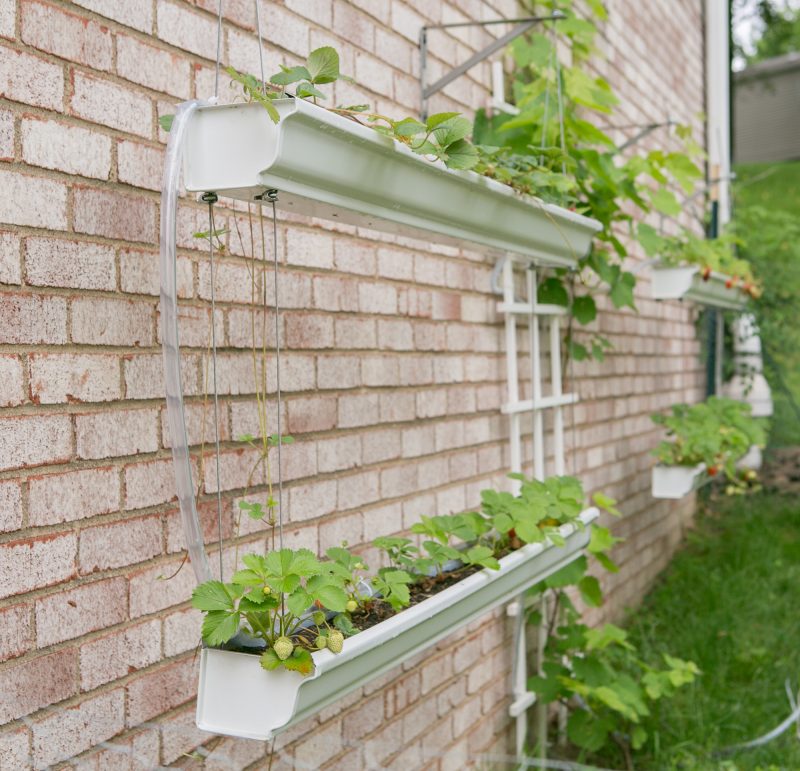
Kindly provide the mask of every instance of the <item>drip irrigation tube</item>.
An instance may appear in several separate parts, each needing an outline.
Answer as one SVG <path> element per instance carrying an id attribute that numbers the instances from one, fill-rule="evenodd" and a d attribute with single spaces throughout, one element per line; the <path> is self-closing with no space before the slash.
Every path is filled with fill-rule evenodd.
<path id="1" fill-rule="evenodd" d="M 179 342 L 176 267 L 176 223 L 178 198 L 187 125 L 194 111 L 205 103 L 197 99 L 179 104 L 169 133 L 162 186 L 160 231 L 161 323 L 163 346 L 163 358 L 168 424 L 176 477 L 177 493 L 188 553 L 198 583 L 210 580 L 212 576 L 204 545 L 203 536 L 197 512 L 184 409 Z"/>

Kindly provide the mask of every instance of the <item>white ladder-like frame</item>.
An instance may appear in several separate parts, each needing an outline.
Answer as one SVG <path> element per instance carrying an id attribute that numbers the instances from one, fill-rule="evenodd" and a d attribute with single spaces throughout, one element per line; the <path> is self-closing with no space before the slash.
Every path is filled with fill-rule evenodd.
<path id="1" fill-rule="evenodd" d="M 579 397 L 575 394 L 563 394 L 561 350 L 561 317 L 567 315 L 567 309 L 561 306 L 537 303 L 537 272 L 529 262 L 517 263 L 508 255 L 502 266 L 503 301 L 496 308 L 505 318 L 507 385 L 507 400 L 501 411 L 509 416 L 510 464 L 511 472 L 522 473 L 522 416 L 530 411 L 533 418 L 533 477 L 539 480 L 545 479 L 544 410 L 553 409 L 553 450 L 555 475 L 565 474 L 564 407 L 576 403 Z M 527 730 L 527 710 L 536 703 L 536 695 L 527 689 L 527 650 L 525 597 L 521 596 L 507 607 L 508 615 L 515 618 L 515 657 L 513 671 L 513 700 L 508 713 L 516 719 L 516 749 L 518 757 L 523 753 Z M 532 399 L 520 400 L 518 357 L 519 353 L 518 328 L 519 316 L 528 318 Z M 549 317 L 551 394 L 545 397 L 542 392 L 542 358 L 540 334 L 540 317 Z M 515 296 L 515 269 L 518 265 L 524 270 L 527 300 L 519 301 Z M 537 732 L 543 749 L 546 742 L 547 710 L 541 709 L 537 717 Z M 537 670 L 541 672 L 546 634 L 546 627 L 544 622 L 539 629 L 537 651 Z M 547 617 L 547 595 L 542 595 L 542 619 Z M 517 493 L 521 483 L 514 480 L 514 489 Z"/>

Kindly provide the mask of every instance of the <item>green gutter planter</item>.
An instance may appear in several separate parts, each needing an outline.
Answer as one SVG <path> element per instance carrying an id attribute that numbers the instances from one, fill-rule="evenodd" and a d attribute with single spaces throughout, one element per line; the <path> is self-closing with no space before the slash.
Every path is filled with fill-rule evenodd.
<path id="1" fill-rule="evenodd" d="M 652 469 L 652 497 L 659 499 L 681 499 L 711 480 L 711 476 L 706 471 L 706 466 L 703 462 L 695 466 L 669 466 L 658 464 Z"/>
<path id="2" fill-rule="evenodd" d="M 484 569 L 369 629 L 346 639 L 341 653 L 334 655 L 329 650 L 314 651 L 315 672 L 306 678 L 297 673 L 279 669 L 269 672 L 262 669 L 258 655 L 207 648 L 202 649 L 196 723 L 201 729 L 215 733 L 259 740 L 270 740 L 274 735 L 309 716 L 418 653 L 492 609 L 518 595 L 575 559 L 590 540 L 588 527 L 598 516 L 597 508 L 590 508 L 581 513 L 580 520 L 586 527 L 565 524 L 560 530 L 567 543 L 561 547 L 546 543 L 529 544 L 501 558 L 499 571 Z"/>
<path id="3" fill-rule="evenodd" d="M 735 286 L 726 285 L 732 280 L 723 274 L 712 272 L 704 279 L 700 266 L 669 267 L 657 265 L 651 272 L 651 289 L 653 300 L 686 300 L 710 307 L 731 310 L 742 310 L 747 306 L 748 294 Z"/>
<path id="4" fill-rule="evenodd" d="M 501 253 L 512 252 L 541 264 L 569 267 L 588 252 L 593 235 L 602 227 L 598 222 L 562 208 L 514 192 L 510 187 L 473 172 L 447 169 L 441 162 L 431 162 L 375 130 L 303 100 L 287 98 L 273 101 L 282 119 L 275 125 L 261 105 L 249 104 L 198 107 L 187 126 L 184 178 L 187 191 L 208 192 L 248 201 L 261 200 L 267 190 L 276 189 L 283 210 L 416 238 L 424 231 L 438 235 L 436 241 Z"/>

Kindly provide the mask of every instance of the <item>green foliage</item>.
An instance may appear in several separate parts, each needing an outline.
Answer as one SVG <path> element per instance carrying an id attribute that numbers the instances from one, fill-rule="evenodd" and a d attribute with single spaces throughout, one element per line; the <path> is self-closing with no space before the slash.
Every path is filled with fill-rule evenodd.
<path id="1" fill-rule="evenodd" d="M 748 28 L 757 28 L 758 36 L 753 47 L 745 49 L 742 41 L 737 41 L 734 47 L 737 52 L 745 57 L 748 64 L 752 64 L 779 56 L 800 51 L 800 9 L 794 5 L 774 0 L 758 0 L 754 3 L 738 1 L 738 14 L 734 11 L 734 18 L 745 14 L 750 16 Z"/>
<path id="2" fill-rule="evenodd" d="M 759 302 L 752 307 L 757 320 L 764 352 L 765 374 L 771 386 L 775 410 L 771 424 L 770 445 L 800 445 L 800 328 L 796 321 L 800 312 L 800 203 L 800 161 L 779 164 L 760 164 L 736 167 L 737 179 L 734 185 L 735 219 L 736 231 L 745 239 L 740 252 L 754 267 L 761 279 L 763 294 Z"/>
<path id="3" fill-rule="evenodd" d="M 682 660 L 693 660 L 703 674 L 692 685 L 680 686 L 672 697 L 659 700 L 646 722 L 648 739 L 636 756 L 635 767 L 640 771 L 759 771 L 800 768 L 800 744 L 792 728 L 766 745 L 735 754 L 729 765 L 714 755 L 719 749 L 748 741 L 768 732 L 785 720 L 791 709 L 784 690 L 787 678 L 796 690 L 800 671 L 800 619 L 795 588 L 800 580 L 800 506 L 796 495 L 760 493 L 747 498 L 722 498 L 712 502 L 712 510 L 698 517 L 684 545 L 639 608 L 626 621 L 627 642 L 636 648 L 640 660 L 657 669 L 673 669 L 663 655 L 665 650 Z M 614 743 L 583 762 L 605 768 L 624 768 L 624 760 Z"/>
<path id="4" fill-rule="evenodd" d="M 653 453 L 664 465 L 684 465 L 691 466 L 704 463 L 710 475 L 715 476 L 721 472 L 729 479 L 731 489 L 727 492 L 737 492 L 747 488 L 746 479 L 737 471 L 736 461 L 746 454 L 751 445 L 764 446 L 766 438 L 764 422 L 750 417 L 751 408 L 749 404 L 730 399 L 712 396 L 702 403 L 692 405 L 682 404 L 673 405 L 670 415 L 654 414 L 651 420 L 667 429 L 668 438 L 660 443 Z"/>
<path id="5" fill-rule="evenodd" d="M 572 708 L 567 721 L 567 737 L 576 747 L 589 752 L 597 752 L 610 744 L 623 744 L 626 756 L 645 745 L 651 730 L 647 724 L 654 703 L 673 696 L 677 688 L 692 682 L 699 673 L 698 668 L 691 662 L 664 654 L 665 667 L 654 667 L 641 660 L 624 630 L 612 624 L 592 629 L 583 623 L 580 614 L 565 591 L 574 586 L 588 607 L 599 607 L 604 602 L 598 578 L 587 573 L 588 561 L 583 555 L 552 575 L 534 589 L 534 593 L 552 592 L 556 595 L 555 610 L 546 645 L 542 673 L 529 678 L 528 685 L 546 703 L 558 701 Z M 607 557 L 607 552 L 617 541 L 604 528 L 598 528 L 593 535 L 594 551 Z M 531 620 L 540 624 L 542 620 L 538 613 Z"/>
<path id="6" fill-rule="evenodd" d="M 329 563 L 320 560 L 309 550 L 280 549 L 266 555 L 248 554 L 241 559 L 245 567 L 235 573 L 229 583 L 211 580 L 196 587 L 192 596 L 192 605 L 205 613 L 202 631 L 203 640 L 210 646 L 220 646 L 230 641 L 242 627 L 248 635 L 264 640 L 266 647 L 261 666 L 272 669 L 282 666 L 305 675 L 313 671 L 312 642 L 327 626 L 324 613 L 311 615 L 314 632 L 309 631 L 309 608 L 314 607 L 336 612 L 345 612 L 347 602 L 346 582 Z M 295 646 L 290 656 L 283 655 L 287 638 Z"/>

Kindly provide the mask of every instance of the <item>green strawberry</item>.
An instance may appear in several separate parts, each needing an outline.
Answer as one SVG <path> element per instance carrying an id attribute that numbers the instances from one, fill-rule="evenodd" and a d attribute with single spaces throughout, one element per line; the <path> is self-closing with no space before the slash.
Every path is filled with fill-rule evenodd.
<path id="1" fill-rule="evenodd" d="M 339 630 L 334 630 L 329 633 L 327 645 L 328 648 L 332 653 L 337 654 L 342 651 L 344 639 L 344 635 Z"/>
<path id="2" fill-rule="evenodd" d="M 358 608 L 358 603 L 354 600 L 350 599 L 346 604 L 346 610 L 351 613 L 356 611 Z"/>
<path id="3" fill-rule="evenodd" d="M 275 641 L 273 648 L 276 654 L 280 660 L 284 661 L 292 654 L 294 647 L 293 643 L 289 638 L 282 636 Z"/>
<path id="4" fill-rule="evenodd" d="M 315 645 L 317 649 L 323 649 L 327 647 L 327 642 L 328 642 L 326 637 L 322 635 L 318 635 L 315 641 Z"/>

